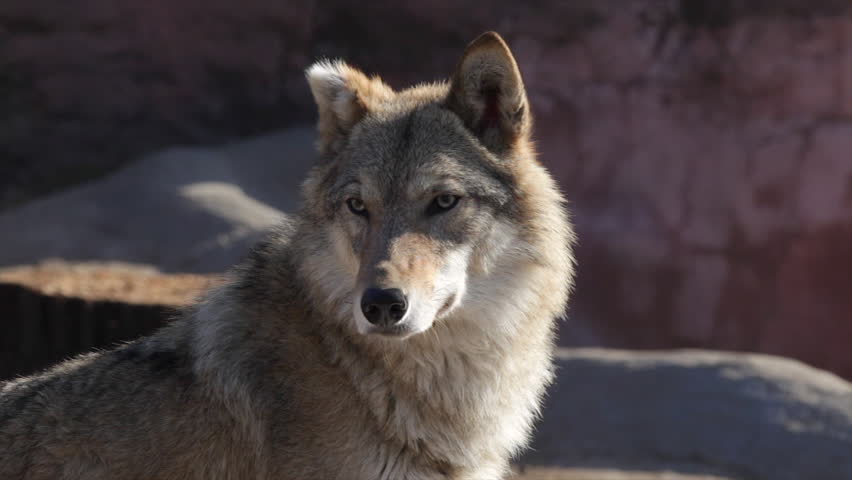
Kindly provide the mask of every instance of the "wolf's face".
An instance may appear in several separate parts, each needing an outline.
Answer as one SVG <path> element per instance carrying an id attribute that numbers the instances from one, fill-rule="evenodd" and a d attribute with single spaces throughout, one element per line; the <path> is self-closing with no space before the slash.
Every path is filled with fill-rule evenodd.
<path id="1" fill-rule="evenodd" d="M 354 281 L 353 316 L 359 332 L 402 336 L 427 330 L 434 321 L 447 315 L 463 301 L 467 282 L 477 255 L 477 247 L 484 244 L 504 209 L 511 210 L 512 187 L 510 175 L 465 132 L 461 123 L 453 114 L 434 105 L 393 117 L 366 118 L 353 132 L 349 143 L 336 160 L 338 170 L 327 190 L 327 210 L 333 217 L 331 236 L 339 259 L 347 265 Z"/>
<path id="2" fill-rule="evenodd" d="M 338 280 L 351 288 L 334 290 L 350 295 L 351 319 L 357 332 L 403 338 L 424 331 L 465 303 L 469 284 L 487 273 L 491 264 L 519 238 L 511 218 L 517 214 L 517 190 L 512 153 L 526 140 L 530 119 L 518 69 L 505 44 L 494 34 L 485 34 L 468 47 L 451 84 L 428 85 L 396 93 L 377 79 L 370 79 L 343 63 L 318 63 L 308 70 L 308 78 L 320 110 L 320 148 L 323 158 L 305 184 L 308 208 L 325 226 L 329 252 L 345 277 Z"/>

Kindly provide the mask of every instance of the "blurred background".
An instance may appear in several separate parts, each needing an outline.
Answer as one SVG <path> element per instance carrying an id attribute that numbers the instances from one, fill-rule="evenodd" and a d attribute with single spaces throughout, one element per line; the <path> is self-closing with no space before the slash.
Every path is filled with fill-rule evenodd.
<path id="1" fill-rule="evenodd" d="M 340 57 L 397 88 L 448 77 L 467 42 L 493 28 L 504 36 L 520 63 L 535 116 L 540 158 L 556 176 L 571 204 L 579 237 L 579 278 L 569 314 L 560 327 L 561 346 L 642 349 L 694 348 L 779 354 L 852 380 L 852 5 L 846 0 L 701 0 L 449 1 L 171 0 L 8 0 L 0 3 L 0 280 L 0 317 L 4 334 L 0 378 L 28 372 L 81 350 L 142 334 L 162 323 L 170 308 L 185 303 L 238 258 L 270 226 L 298 204 L 298 184 L 312 160 L 314 108 L 302 70 L 318 57 Z"/>

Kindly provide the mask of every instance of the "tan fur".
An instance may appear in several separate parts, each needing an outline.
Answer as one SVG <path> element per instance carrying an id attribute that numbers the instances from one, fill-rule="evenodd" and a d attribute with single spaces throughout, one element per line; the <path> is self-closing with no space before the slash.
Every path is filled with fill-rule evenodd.
<path id="1" fill-rule="evenodd" d="M 425 287 L 430 288 L 438 272 L 437 248 L 434 241 L 424 234 L 410 233 L 402 236 L 394 242 L 390 250 L 390 259 L 378 265 L 384 270 L 391 284 L 400 284 L 412 282 L 418 283 Z"/>
<path id="2" fill-rule="evenodd" d="M 553 321 L 562 313 L 573 280 L 572 233 L 556 184 L 533 156 L 527 132 L 531 123 L 518 67 L 501 38 L 491 32 L 470 44 L 451 83 L 421 85 L 398 93 L 341 62 L 323 63 L 307 71 L 319 112 L 319 148 L 323 156 L 304 184 L 305 208 L 228 275 L 228 282 L 157 334 L 110 351 L 80 357 L 43 374 L 0 385 L 0 479 L 185 479 L 494 480 L 506 476 L 510 459 L 527 444 L 546 384 L 552 380 Z M 365 332 L 357 314 L 360 291 L 376 282 L 405 290 L 411 299 L 410 322 L 423 329 L 401 337 Z M 451 190 L 464 196 L 450 213 L 425 214 L 434 196 Z M 362 217 L 347 211 L 345 197 L 361 196 L 371 215 Z M 331 203 L 335 181 L 348 173 L 357 181 Z M 486 124 L 476 125 L 485 108 L 491 108 Z M 385 183 L 373 173 L 377 167 L 391 179 Z M 484 91 L 490 106 L 480 103 Z"/>

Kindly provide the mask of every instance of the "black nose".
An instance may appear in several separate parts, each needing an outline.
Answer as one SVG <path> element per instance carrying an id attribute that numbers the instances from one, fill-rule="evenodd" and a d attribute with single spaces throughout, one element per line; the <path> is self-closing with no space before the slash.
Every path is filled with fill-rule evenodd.
<path id="1" fill-rule="evenodd" d="M 407 302 L 405 296 L 401 290 L 397 289 L 387 289 L 369 288 L 362 294 L 361 305 L 362 311 L 366 319 L 372 324 L 385 327 L 393 325 L 400 321 L 404 316 L 407 309 Z"/>

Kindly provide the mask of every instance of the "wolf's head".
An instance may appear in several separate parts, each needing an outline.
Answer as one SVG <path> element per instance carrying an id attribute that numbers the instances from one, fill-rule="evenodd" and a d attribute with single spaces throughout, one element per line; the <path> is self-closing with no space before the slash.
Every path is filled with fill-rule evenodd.
<path id="1" fill-rule="evenodd" d="M 482 284 L 500 282 L 491 276 L 498 267 L 507 276 L 524 261 L 535 261 L 536 251 L 529 236 L 546 227 L 540 214 L 542 198 L 535 198 L 539 170 L 543 174 L 545 202 L 560 203 L 549 179 L 533 159 L 529 138 L 531 118 L 520 71 L 505 42 L 495 33 L 485 33 L 468 46 L 449 82 L 417 86 L 398 92 L 342 62 L 320 61 L 305 72 L 319 110 L 319 162 L 305 183 L 306 213 L 321 232 L 307 272 L 321 287 L 326 299 L 357 332 L 403 338 L 422 331 L 458 312 L 491 301 Z M 563 219 L 559 206 L 554 214 L 557 227 Z"/>

